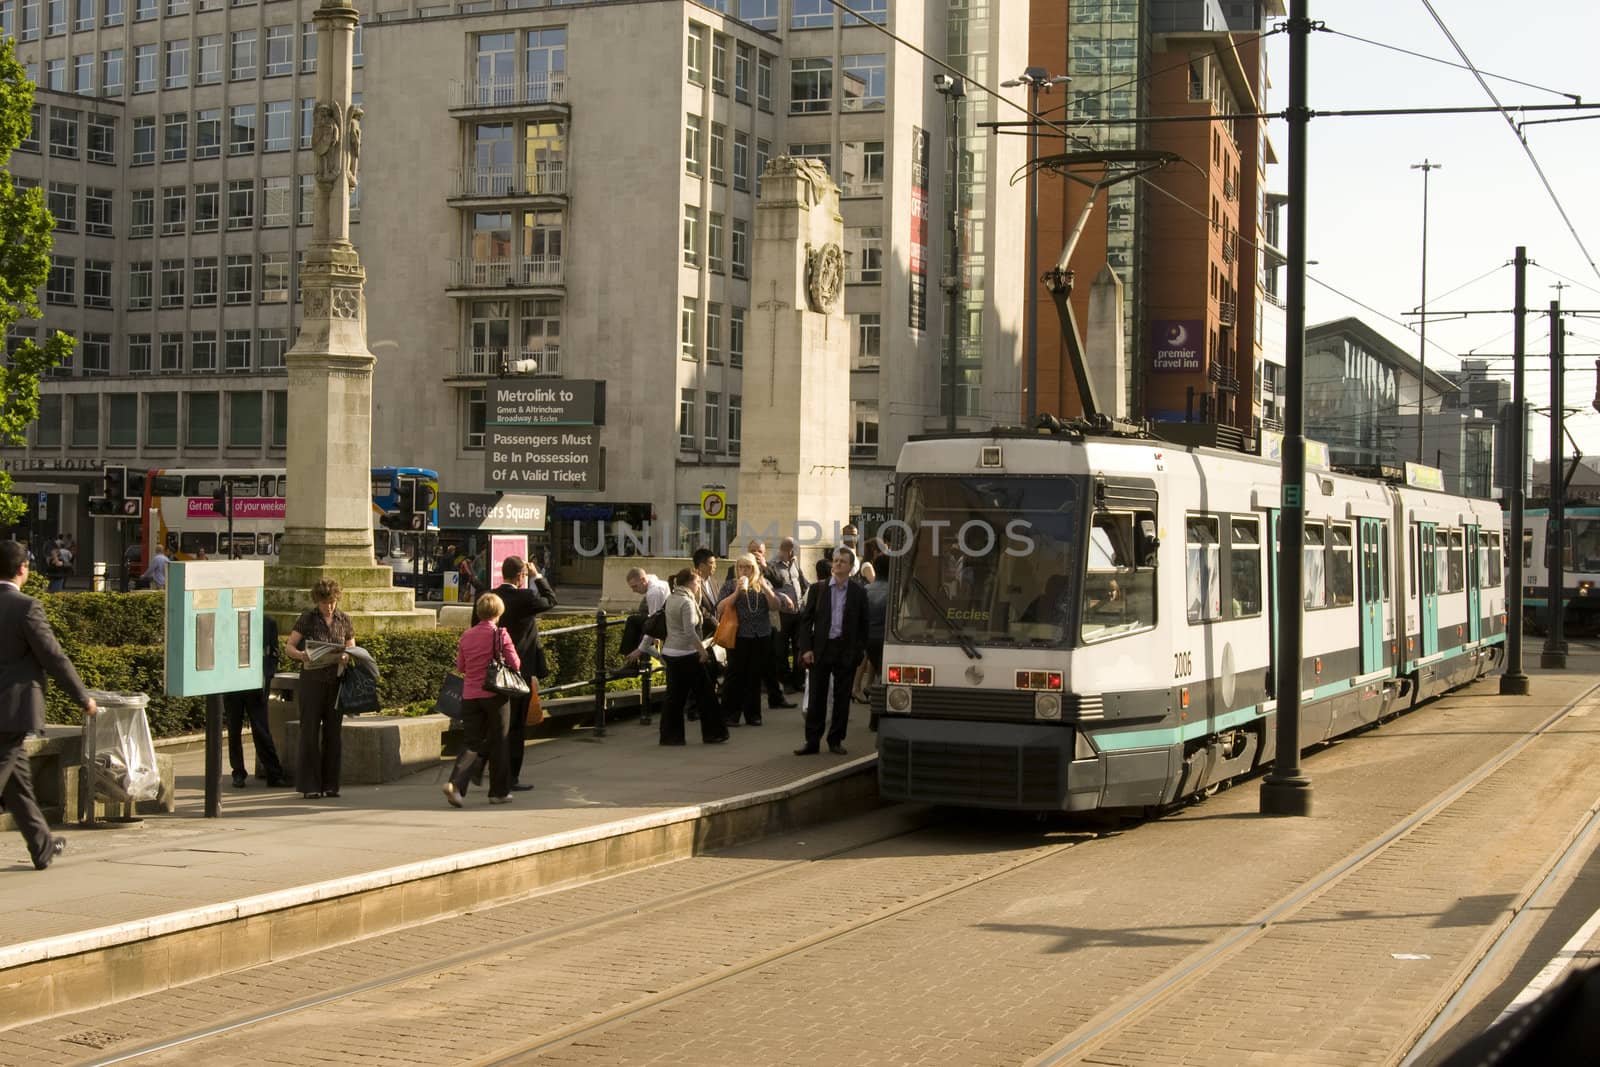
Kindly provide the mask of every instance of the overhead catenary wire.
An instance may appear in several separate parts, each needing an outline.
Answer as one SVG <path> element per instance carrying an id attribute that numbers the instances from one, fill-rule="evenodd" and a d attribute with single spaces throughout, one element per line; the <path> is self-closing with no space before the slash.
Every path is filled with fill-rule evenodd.
<path id="1" fill-rule="evenodd" d="M 1314 23 L 1312 29 L 1328 34 L 1458 69 L 1473 70 L 1470 66 L 1383 42 L 1336 30 L 1331 29 L 1323 23 Z M 1575 102 L 1581 102 L 1581 96 L 1504 75 L 1484 72 L 1484 76 L 1559 96 L 1565 97 Z"/>

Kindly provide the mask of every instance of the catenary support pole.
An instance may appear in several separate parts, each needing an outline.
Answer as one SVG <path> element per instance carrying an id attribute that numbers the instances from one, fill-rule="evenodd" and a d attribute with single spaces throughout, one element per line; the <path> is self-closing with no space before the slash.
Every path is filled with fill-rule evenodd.
<path id="1" fill-rule="evenodd" d="M 1289 77 L 1287 194 L 1286 371 L 1285 437 L 1283 442 L 1275 614 L 1277 627 L 1275 674 L 1277 703 L 1275 715 L 1276 743 L 1274 762 L 1260 789 L 1260 812 L 1269 815 L 1309 816 L 1312 808 L 1312 785 L 1300 768 L 1301 671 L 1303 654 L 1303 571 L 1305 452 L 1303 396 L 1304 388 L 1307 154 L 1308 99 L 1307 44 L 1311 27 L 1307 0 L 1291 0 L 1289 22 Z"/>
<path id="2" fill-rule="evenodd" d="M 1525 391 L 1526 247 L 1517 246 L 1513 265 L 1515 273 L 1513 367 L 1513 406 L 1506 486 L 1510 507 L 1510 530 L 1504 549 L 1510 565 L 1507 577 L 1507 648 L 1505 668 L 1499 691 L 1504 695 L 1526 695 L 1530 692 L 1529 679 L 1523 668 L 1523 606 L 1524 578 L 1522 536 L 1525 518 L 1525 475 L 1527 464 L 1527 420 Z"/>
<path id="3" fill-rule="evenodd" d="M 1550 498 L 1549 521 L 1546 544 L 1549 557 L 1549 584 L 1547 592 L 1548 629 L 1540 666 L 1549 669 L 1566 668 L 1568 650 L 1564 629 L 1565 605 L 1565 561 L 1564 556 L 1566 532 L 1565 513 L 1564 412 L 1564 330 L 1559 299 L 1550 302 L 1551 411 L 1550 416 Z"/>

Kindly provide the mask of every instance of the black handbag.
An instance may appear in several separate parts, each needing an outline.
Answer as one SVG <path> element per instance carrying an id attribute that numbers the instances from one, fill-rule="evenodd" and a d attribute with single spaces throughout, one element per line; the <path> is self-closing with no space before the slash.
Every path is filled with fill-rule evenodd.
<path id="1" fill-rule="evenodd" d="M 532 692 L 525 678 L 502 661 L 499 650 L 501 629 L 497 627 L 494 637 L 492 658 L 486 669 L 483 687 L 487 690 L 511 697 L 526 696 Z"/>
<path id="2" fill-rule="evenodd" d="M 351 665 L 345 671 L 340 681 L 336 707 L 342 712 L 352 714 L 379 710 L 381 706 L 378 695 L 378 679 L 366 671 Z"/>

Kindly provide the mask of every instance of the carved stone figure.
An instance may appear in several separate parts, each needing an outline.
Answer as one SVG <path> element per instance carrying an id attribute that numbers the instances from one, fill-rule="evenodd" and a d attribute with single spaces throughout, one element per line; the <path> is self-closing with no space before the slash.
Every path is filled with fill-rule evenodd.
<path id="1" fill-rule="evenodd" d="M 340 178 L 343 168 L 343 154 L 339 149 L 341 138 L 340 106 L 335 103 L 321 103 L 316 106 L 314 122 L 313 149 L 316 156 L 316 180 L 320 183 L 327 184 L 335 182 Z"/>
<path id="2" fill-rule="evenodd" d="M 810 158 L 789 158 L 801 187 L 805 190 L 807 206 L 823 203 L 825 191 L 832 182 L 826 166 L 821 161 Z"/>
<path id="3" fill-rule="evenodd" d="M 365 110 L 359 106 L 352 106 L 349 113 L 347 141 L 348 163 L 348 182 L 351 189 L 355 188 L 358 182 L 358 170 L 361 147 L 361 120 Z"/>
<path id="4" fill-rule="evenodd" d="M 841 292 L 844 274 L 844 256 L 839 246 L 831 242 L 814 251 L 808 247 L 806 268 L 807 280 L 807 301 L 812 311 L 825 314 L 831 312 Z"/>

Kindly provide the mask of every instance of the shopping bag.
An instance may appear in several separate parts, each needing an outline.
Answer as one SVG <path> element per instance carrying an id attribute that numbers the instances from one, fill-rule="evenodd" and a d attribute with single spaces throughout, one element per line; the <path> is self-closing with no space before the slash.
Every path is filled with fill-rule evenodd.
<path id="1" fill-rule="evenodd" d="M 736 645 L 739 626 L 738 613 L 736 609 L 731 606 L 724 610 L 719 618 L 713 639 L 716 646 L 732 650 Z"/>
<path id="2" fill-rule="evenodd" d="M 336 707 L 345 714 L 356 714 L 379 710 L 381 706 L 378 695 L 378 679 L 365 670 L 352 666 L 345 670 L 341 677 Z"/>
<path id="3" fill-rule="evenodd" d="M 463 713 L 463 677 L 453 673 L 447 673 L 442 682 L 436 698 L 435 712 L 445 715 L 453 719 L 460 718 Z"/>
<path id="4" fill-rule="evenodd" d="M 531 688 L 525 722 L 526 726 L 536 726 L 541 724 L 548 716 L 543 708 L 536 682 Z"/>

